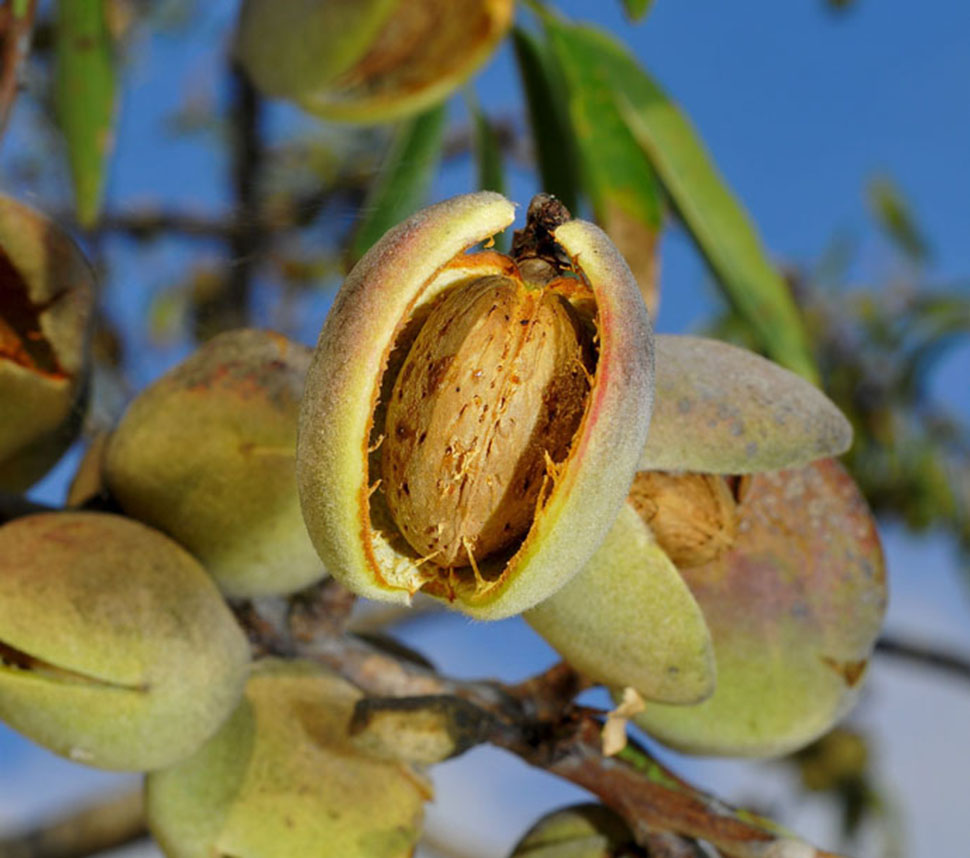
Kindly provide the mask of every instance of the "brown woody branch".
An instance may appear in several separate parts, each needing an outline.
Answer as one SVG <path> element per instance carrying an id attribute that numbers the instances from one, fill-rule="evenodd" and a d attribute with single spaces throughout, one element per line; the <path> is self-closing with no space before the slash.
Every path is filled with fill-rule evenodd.
<path id="1" fill-rule="evenodd" d="M 0 839 L 0 858 L 80 858 L 118 847 L 147 836 L 141 790 L 134 790 L 104 799 L 95 804 L 81 808 L 47 824 L 6 839 Z"/>
<path id="2" fill-rule="evenodd" d="M 416 662 L 345 633 L 355 598 L 336 582 L 327 581 L 295 597 L 237 605 L 237 615 L 249 633 L 256 652 L 313 659 L 338 671 L 369 695 L 358 707 L 353 728 L 364 729 L 383 712 L 416 712 L 442 719 L 453 738 L 453 755 L 485 742 L 508 750 L 527 762 L 585 788 L 626 819 L 639 843 L 652 853 L 687 858 L 696 853 L 696 844 L 703 841 L 728 858 L 835 858 L 832 853 L 816 850 L 779 832 L 770 822 L 734 808 L 694 787 L 663 766 L 647 749 L 633 742 L 616 756 L 606 757 L 602 750 L 602 715 L 572 702 L 587 683 L 567 665 L 559 664 L 517 686 L 482 680 L 466 681 L 443 676 Z M 80 858 L 103 835 L 66 837 L 63 831 L 87 831 L 75 821 L 69 825 L 66 821 L 0 843 L 0 858 Z M 141 837 L 144 825 L 129 818 L 127 828 L 113 827 L 111 837 Z M 898 655 L 900 644 L 894 641 L 889 649 Z"/>
<path id="3" fill-rule="evenodd" d="M 876 652 L 896 659 L 907 661 L 922 667 L 928 667 L 965 681 L 970 681 L 970 659 L 956 652 L 944 650 L 938 647 L 885 635 L 877 641 Z"/>
<path id="4" fill-rule="evenodd" d="M 406 707 L 454 711 L 461 719 L 456 754 L 480 742 L 488 742 L 512 752 L 525 761 L 586 788 L 627 819 L 640 845 L 657 844 L 657 834 L 674 835 L 662 840 L 670 850 L 684 846 L 685 840 L 704 840 L 730 858 L 836 858 L 830 853 L 813 849 L 776 831 L 771 823 L 735 809 L 697 789 L 668 770 L 644 748 L 633 744 L 614 758 L 603 755 L 599 715 L 571 702 L 586 683 L 568 666 L 561 663 L 519 685 L 451 679 L 422 666 L 394 656 L 352 636 L 333 636 L 325 625 L 318 632 L 304 622 L 299 639 L 282 626 L 277 632 L 295 656 L 312 658 L 334 668 L 371 697 L 359 704 L 355 727 L 385 709 L 399 712 Z"/>
<path id="5" fill-rule="evenodd" d="M 3 43 L 0 47 L 0 137 L 4 133 L 19 89 L 21 68 L 29 53 L 36 8 L 36 0 L 26 0 L 19 15 L 16 11 L 17 3 L 13 0 L 7 0 L 0 9 L 0 39 Z"/>
<path id="6" fill-rule="evenodd" d="M 740 812 L 693 787 L 665 768 L 643 748 L 633 744 L 615 758 L 602 755 L 599 715 L 571 703 L 585 682 L 570 668 L 562 663 L 518 685 L 452 679 L 342 632 L 353 597 L 343 597 L 333 582 L 318 586 L 295 603 L 243 605 L 239 616 L 259 649 L 314 659 L 334 668 L 369 695 L 357 712 L 366 720 L 383 710 L 423 709 L 461 718 L 456 754 L 485 740 L 510 751 L 525 761 L 586 788 L 626 818 L 641 845 L 681 858 L 690 855 L 691 841 L 704 840 L 730 858 L 834 858 L 776 833 L 769 824 Z M 46 829 L 0 843 L 0 858 L 79 858 L 92 852 L 71 850 L 50 832 L 65 829 L 62 822 Z M 127 828 L 131 839 L 143 835 L 141 821 Z M 327 604 L 336 606 L 336 619 L 317 609 Z M 42 852 L 35 844 L 61 843 L 64 851 L 45 846 Z"/>

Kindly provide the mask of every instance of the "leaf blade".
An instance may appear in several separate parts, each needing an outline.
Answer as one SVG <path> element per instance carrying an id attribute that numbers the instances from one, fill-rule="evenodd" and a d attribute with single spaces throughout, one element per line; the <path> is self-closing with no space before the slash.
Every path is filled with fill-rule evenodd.
<path id="1" fill-rule="evenodd" d="M 513 30 L 513 42 L 526 102 L 543 190 L 556 196 L 570 211 L 575 212 L 579 198 L 579 184 L 577 155 L 572 146 L 564 109 L 565 99 L 561 82 L 556 73 L 548 47 L 529 32 L 518 27 Z"/>
<path id="2" fill-rule="evenodd" d="M 82 226 L 91 227 L 98 219 L 104 195 L 107 162 L 112 148 L 117 86 L 112 43 L 102 0 L 60 0 L 56 12 L 57 17 L 55 43 L 56 66 L 54 86 L 54 99 L 57 121 L 67 143 L 78 221 Z"/>
<path id="3" fill-rule="evenodd" d="M 768 257 L 750 217 L 721 176 L 691 123 L 623 47 L 606 34 L 593 30 L 556 24 L 569 38 L 574 50 L 580 50 L 603 70 L 616 94 L 618 107 L 630 129 L 659 175 L 660 180 L 728 299 L 735 305 L 758 336 L 761 346 L 775 360 L 816 383 L 818 375 L 802 319 L 785 282 Z"/>
<path id="4" fill-rule="evenodd" d="M 615 102 L 611 82 L 583 46 L 583 38 L 574 39 L 572 33 L 585 33 L 585 28 L 564 26 L 550 20 L 547 26 L 551 50 L 565 82 L 567 93 L 566 104 L 573 138 L 577 146 L 583 186 L 592 203 L 596 219 L 618 247 L 633 270 L 648 308 L 654 310 L 657 302 L 656 277 L 656 242 L 663 223 L 663 209 L 660 185 L 656 175 L 639 144 L 629 129 Z"/>
<path id="5" fill-rule="evenodd" d="M 388 229 L 406 218 L 423 205 L 441 155 L 447 115 L 445 104 L 439 105 L 400 125 L 365 205 L 363 217 L 355 229 L 348 252 L 350 265 L 354 264 Z"/>
<path id="6" fill-rule="evenodd" d="M 633 21 L 640 21 L 647 15 L 653 3 L 653 0 L 622 0 L 624 10 L 629 18 Z"/>

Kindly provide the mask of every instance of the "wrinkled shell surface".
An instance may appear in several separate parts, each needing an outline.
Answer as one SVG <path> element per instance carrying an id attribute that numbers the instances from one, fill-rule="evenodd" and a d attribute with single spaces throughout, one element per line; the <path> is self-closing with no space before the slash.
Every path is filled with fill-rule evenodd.
<path id="1" fill-rule="evenodd" d="M 190 754 L 219 727 L 240 699 L 249 663 L 248 643 L 209 577 L 192 557 L 162 534 L 119 516 L 90 513 L 49 513 L 17 519 L 0 528 L 0 718 L 41 745 L 76 761 L 109 769 L 146 770 L 168 765 Z"/>
<path id="2" fill-rule="evenodd" d="M 525 539 L 512 556 L 481 570 L 481 576 L 443 577 L 424 568 L 417 553 L 399 535 L 376 484 L 383 474 L 371 468 L 382 395 L 394 344 L 409 322 L 421 319 L 442 291 L 489 276 L 514 274 L 514 262 L 496 253 L 463 254 L 468 248 L 491 237 L 512 222 L 513 206 L 497 194 L 483 192 L 455 198 L 425 209 L 387 233 L 349 274 L 324 325 L 307 379 L 298 442 L 298 478 L 306 525 L 327 567 L 351 589 L 370 598 L 406 603 L 419 588 L 474 616 L 485 619 L 514 615 L 547 597 L 581 569 L 606 534 L 626 496 L 645 437 L 652 397 L 652 354 L 649 321 L 629 270 L 603 233 L 592 225 L 573 220 L 557 228 L 555 238 L 585 275 L 576 285 L 595 301 L 598 354 L 595 375 L 581 426 Z"/>
<path id="3" fill-rule="evenodd" d="M 58 227 L 33 210 L 0 194 L 0 487 L 14 492 L 26 489 L 49 469 L 71 443 L 79 429 L 88 368 L 90 324 L 94 299 L 92 272 L 77 247 Z"/>
<path id="4" fill-rule="evenodd" d="M 411 854 L 420 832 L 424 801 L 430 797 L 423 780 L 404 765 L 367 758 L 350 745 L 346 730 L 360 693 L 347 682 L 310 663 L 269 661 L 258 664 L 246 688 L 245 700 L 221 731 L 192 757 L 174 768 L 151 775 L 147 781 L 146 804 L 151 831 L 168 858 L 209 858 L 215 854 L 240 858 L 291 858 L 298 855 L 331 858 L 404 858 Z"/>
<path id="5" fill-rule="evenodd" d="M 718 679 L 714 695 L 696 706 L 676 707 L 650 703 L 634 720 L 659 739 L 675 747 L 695 753 L 763 756 L 782 754 L 804 745 L 828 729 L 854 702 L 886 608 L 886 584 L 883 559 L 873 519 L 852 480 L 835 460 L 823 460 L 800 469 L 754 475 L 741 504 L 736 546 L 714 562 L 680 571 L 701 607 L 713 637 Z"/>
<path id="6" fill-rule="evenodd" d="M 802 466 L 816 459 L 845 453 L 851 443 L 852 427 L 835 405 L 818 389 L 795 374 L 747 350 L 714 340 L 688 336 L 657 335 L 656 340 L 656 406 L 638 470 L 689 471 L 712 474 L 743 474 Z"/>
<path id="7" fill-rule="evenodd" d="M 651 471 L 637 473 L 628 499 L 655 537 L 659 546 L 678 567 L 682 568 L 712 561 L 732 545 L 736 537 L 737 519 L 736 500 L 727 480 L 721 476 L 706 474 L 675 474 Z"/>
<path id="8" fill-rule="evenodd" d="M 580 325 L 566 300 L 554 292 L 529 290 L 507 278 L 487 277 L 449 294 L 429 315 L 403 364 L 388 402 L 381 471 L 388 506 L 404 537 L 418 553 L 440 566 L 465 566 L 511 544 L 529 530 L 550 465 L 563 461 L 582 418 L 588 387 Z"/>
<path id="9" fill-rule="evenodd" d="M 166 532 L 195 555 L 229 596 L 245 597 L 294 591 L 324 576 L 324 570 L 307 535 L 299 505 L 294 463 L 299 405 L 311 350 L 270 331 L 238 330 L 217 336 L 140 394 L 130 406 L 108 442 L 105 463 L 106 483 L 127 513 Z"/>

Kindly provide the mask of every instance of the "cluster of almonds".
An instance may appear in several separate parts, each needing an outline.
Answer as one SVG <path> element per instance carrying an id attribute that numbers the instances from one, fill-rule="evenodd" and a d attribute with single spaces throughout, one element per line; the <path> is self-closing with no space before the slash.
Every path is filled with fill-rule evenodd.
<path id="1" fill-rule="evenodd" d="M 154 836 L 170 857 L 307 855 L 324 842 L 339 856 L 405 856 L 414 848 L 429 787 L 414 767 L 369 756 L 347 738 L 347 725 L 360 691 L 310 662 L 250 661 L 248 645 L 223 598 L 292 593 L 330 573 L 359 595 L 406 604 L 418 590 L 478 619 L 520 614 L 577 669 L 618 693 L 630 686 L 649 702 L 637 722 L 667 744 L 696 752 L 763 755 L 788 752 L 822 733 L 851 705 L 882 618 L 886 592 L 879 546 L 866 505 L 833 457 L 846 449 L 852 432 L 837 409 L 811 385 L 749 352 L 700 338 L 653 336 L 636 284 L 614 247 L 596 226 L 572 219 L 551 198 L 537 197 L 509 256 L 489 249 L 489 238 L 512 223 L 514 206 L 496 194 L 478 193 L 433 205 L 392 230 L 355 266 L 336 299 L 314 352 L 273 333 L 245 329 L 215 338 L 139 395 L 85 467 L 125 513 L 61 512 L 23 517 L 0 527 L 0 718 L 56 753 L 99 767 L 148 771 L 147 804 Z M 34 213 L 6 202 L 0 209 L 3 315 L 0 325 L 0 485 L 20 491 L 44 470 L 22 466 L 75 419 L 83 383 L 91 288 L 88 270 L 70 242 Z M 2 230 L 13 219 L 27 251 Z"/>

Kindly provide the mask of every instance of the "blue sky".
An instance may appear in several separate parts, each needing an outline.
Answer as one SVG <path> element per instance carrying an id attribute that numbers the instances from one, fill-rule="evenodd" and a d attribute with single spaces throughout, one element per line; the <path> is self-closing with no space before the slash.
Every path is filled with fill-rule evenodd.
<path id="1" fill-rule="evenodd" d="M 906 193 L 934 248 L 930 278 L 942 282 L 968 278 L 970 267 L 970 7 L 964 0 L 932 0 L 917 7 L 902 0 L 860 0 L 844 15 L 831 14 L 820 0 L 749 0 L 739 3 L 657 0 L 648 21 L 632 29 L 625 23 L 618 0 L 564 0 L 557 5 L 573 18 L 590 19 L 620 34 L 694 121 L 722 171 L 753 217 L 775 258 L 807 262 L 817 257 L 837 231 L 858 238 L 861 250 L 853 275 L 859 282 L 880 281 L 891 271 L 891 254 L 867 214 L 862 186 L 873 174 L 889 173 Z M 235 2 L 210 2 L 188 38 L 142 38 L 132 51 L 110 185 L 111 207 L 149 201 L 199 211 L 223 211 L 227 189 L 224 160 L 213 148 L 174 138 L 164 130 L 167 117 L 189 95 L 221 97 L 216 77 Z M 858 717 L 876 733 L 885 751 L 884 774 L 903 804 L 913 857 L 945 855 L 966 836 L 956 797 L 965 794 L 970 692 L 888 665 L 878 666 Z M 967 591 L 956 582 L 956 558 L 941 540 L 916 540 L 891 529 L 887 543 L 894 590 L 890 627 L 970 650 Z M 115 780 L 52 758 L 0 727 L 0 825 Z M 500 673 L 515 679 L 553 658 L 520 623 L 477 627 L 452 617 L 436 625 L 421 622 L 405 630 L 408 638 L 433 654 L 448 651 L 447 635 L 462 632 L 468 647 L 438 663 L 468 675 Z M 576 794 L 487 751 L 471 758 L 511 779 L 503 788 L 490 775 L 475 783 L 476 801 L 503 807 L 508 826 L 467 819 L 482 854 L 496 856 L 535 810 L 519 798 L 537 792 L 546 801 Z M 716 305 L 706 273 L 686 238 L 674 230 L 663 241 L 661 331 L 684 331 L 700 325 Z M 114 254 L 120 275 L 107 288 L 112 311 L 119 320 L 135 321 L 148 304 L 133 282 L 157 288 L 175 280 L 187 262 L 177 245 L 163 243 L 143 257 L 121 250 Z M 682 769 L 735 800 L 787 787 L 770 767 L 680 762 Z M 517 77 L 509 49 L 504 47 L 475 83 L 484 108 L 502 116 L 519 110 Z M 970 348 L 954 351 L 941 373 L 940 394 L 970 413 L 966 375 Z M 440 809 L 431 813 L 438 826 L 451 827 L 448 795 L 469 798 L 462 761 L 442 769 Z M 461 164 L 442 173 L 433 190 L 437 198 L 471 189 L 471 167 Z M 824 838 L 825 816 L 812 802 L 788 801 L 802 829 Z M 530 173 L 514 170 L 509 194 L 523 204 L 537 188 Z M 41 486 L 40 495 L 56 501 L 70 468 L 63 466 Z M 134 376 L 139 385 L 165 369 L 158 357 L 137 361 Z M 273 114 L 287 124 L 294 114 L 283 107 Z M 307 321 L 314 333 L 322 320 Z"/>

